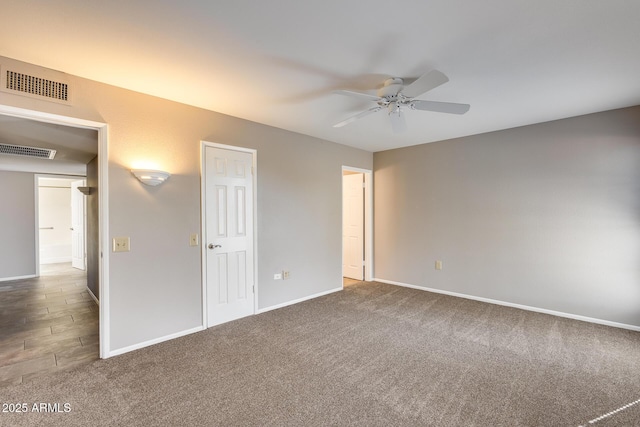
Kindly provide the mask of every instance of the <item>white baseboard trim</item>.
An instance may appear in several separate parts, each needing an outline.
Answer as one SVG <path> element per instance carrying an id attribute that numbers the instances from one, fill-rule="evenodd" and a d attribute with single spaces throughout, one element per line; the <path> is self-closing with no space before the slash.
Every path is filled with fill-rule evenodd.
<path id="1" fill-rule="evenodd" d="M 86 288 L 89 294 L 99 307 L 100 304 L 98 299 L 95 295 L 88 286 L 87 288 Z"/>
<path id="2" fill-rule="evenodd" d="M 147 341 L 141 343 L 111 351 L 107 351 L 104 357 L 105 359 L 111 357 L 119 355 L 170 340 L 194 333 L 202 331 L 206 329 L 203 325 L 195 328 Z M 292 305 L 336 292 L 340 291 L 344 288 L 340 287 L 327 291 L 279 304 L 261 309 L 258 310 L 256 314 L 258 314 Z M 93 295 L 89 289 L 90 295 Z"/>
<path id="3" fill-rule="evenodd" d="M 452 296 L 509 307 L 535 312 L 592 323 L 635 331 L 640 331 L 640 326 L 626 324 L 605 320 L 578 315 L 540 308 L 481 297 L 454 292 L 431 288 L 383 279 L 378 278 L 374 278 L 373 281 L 404 287 Z"/>
<path id="4" fill-rule="evenodd" d="M 340 287 L 330 290 L 315 294 L 305 297 L 283 303 L 263 308 L 258 310 L 256 314 L 259 314 L 277 309 L 292 305 L 312 299 L 316 298 L 336 292 L 340 291 L 344 288 Z"/>
<path id="5" fill-rule="evenodd" d="M 17 276 L 13 277 L 0 278 L 0 282 L 17 280 L 33 278 L 37 277 L 37 275 L 34 274 L 32 275 Z"/>
<path id="6" fill-rule="evenodd" d="M 165 336 L 154 339 L 130 346 L 118 349 L 112 351 L 108 351 L 104 358 L 108 358 L 126 353 L 146 347 L 188 335 L 205 330 L 203 326 L 198 327 Z"/>

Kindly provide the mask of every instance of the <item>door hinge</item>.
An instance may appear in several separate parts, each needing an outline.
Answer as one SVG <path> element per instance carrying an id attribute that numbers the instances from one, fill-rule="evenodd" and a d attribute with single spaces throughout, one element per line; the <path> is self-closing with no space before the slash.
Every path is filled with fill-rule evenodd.
<path id="1" fill-rule="evenodd" d="M 251 174 L 254 175 L 255 173 L 255 169 L 252 165 L 251 170 Z"/>
<path id="2" fill-rule="evenodd" d="M 253 285 L 252 288 L 252 293 L 255 293 L 255 285 Z"/>
<path id="3" fill-rule="evenodd" d="M 366 185 L 363 181 L 362 186 L 364 188 L 366 188 Z"/>

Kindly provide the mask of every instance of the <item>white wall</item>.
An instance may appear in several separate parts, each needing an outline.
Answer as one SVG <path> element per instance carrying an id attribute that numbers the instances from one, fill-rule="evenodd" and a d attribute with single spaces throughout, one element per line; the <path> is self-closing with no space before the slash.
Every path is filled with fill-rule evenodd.
<path id="1" fill-rule="evenodd" d="M 65 179 L 40 178 L 38 188 L 39 241 L 40 253 L 39 264 L 47 264 L 67 262 L 71 262 L 72 245 L 71 234 L 71 190 L 70 186 L 71 180 Z"/>
<path id="2" fill-rule="evenodd" d="M 375 276 L 381 279 L 549 310 L 611 322 L 640 327 L 640 146 L 640 106 L 418 146 L 376 153 L 374 157 L 375 181 Z M 434 270 L 435 260 L 443 260 L 443 271 Z"/>
<path id="3" fill-rule="evenodd" d="M 35 186 L 33 174 L 29 173 L 0 171 L 0 281 L 27 276 L 35 276 L 36 272 L 35 241 Z"/>
<path id="4" fill-rule="evenodd" d="M 200 231 L 200 140 L 258 149 L 258 266 L 259 308 L 265 308 L 341 287 L 341 168 L 343 164 L 368 169 L 372 168 L 373 154 L 333 143 L 70 76 L 75 105 L 71 107 L 3 93 L 0 102 L 12 106 L 109 123 L 109 238 L 128 235 L 131 239 L 131 252 L 111 253 L 109 261 L 110 351 L 116 351 L 199 327 L 202 317 L 200 247 L 189 247 L 189 234 Z M 129 170 L 139 162 L 146 162 L 172 173 L 171 178 L 160 187 L 145 187 L 132 176 Z M 273 273 L 284 268 L 291 270 L 291 280 L 273 282 Z M 0 56 L 1 65 L 26 65 Z"/>

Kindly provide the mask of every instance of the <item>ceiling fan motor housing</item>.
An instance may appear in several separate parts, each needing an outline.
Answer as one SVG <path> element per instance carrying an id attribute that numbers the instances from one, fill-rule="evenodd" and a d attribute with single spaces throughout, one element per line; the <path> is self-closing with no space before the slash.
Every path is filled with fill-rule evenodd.
<path id="1" fill-rule="evenodd" d="M 388 78 L 384 83 L 382 87 L 378 90 L 377 95 L 382 98 L 387 97 L 393 97 L 397 95 L 399 91 L 403 88 L 403 80 L 400 78 Z"/>

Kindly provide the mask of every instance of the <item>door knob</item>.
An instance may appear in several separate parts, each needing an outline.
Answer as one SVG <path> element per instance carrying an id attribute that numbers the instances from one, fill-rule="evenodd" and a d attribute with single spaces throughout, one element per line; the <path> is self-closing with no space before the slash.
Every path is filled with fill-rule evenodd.
<path id="1" fill-rule="evenodd" d="M 223 247 L 220 245 L 215 245 L 211 243 L 208 246 L 209 249 L 213 249 Z"/>

